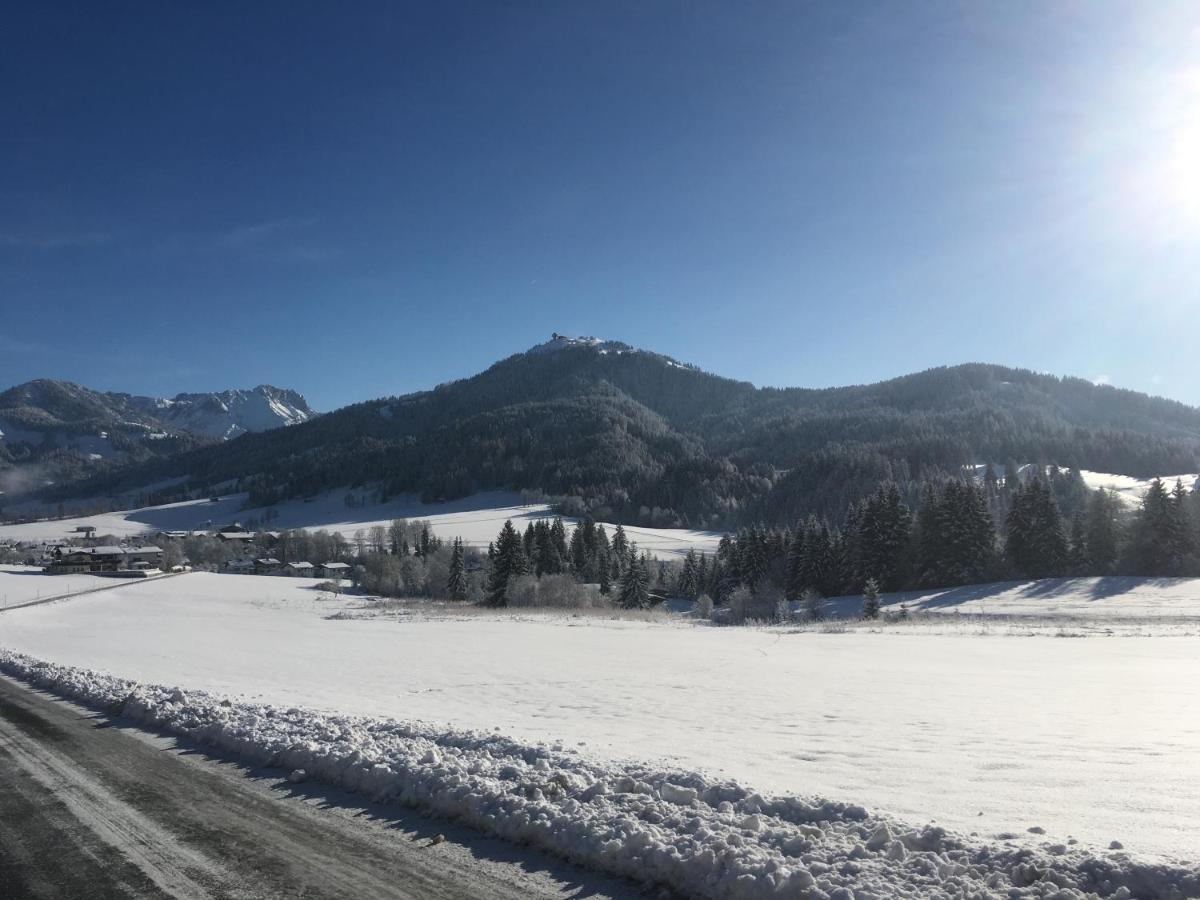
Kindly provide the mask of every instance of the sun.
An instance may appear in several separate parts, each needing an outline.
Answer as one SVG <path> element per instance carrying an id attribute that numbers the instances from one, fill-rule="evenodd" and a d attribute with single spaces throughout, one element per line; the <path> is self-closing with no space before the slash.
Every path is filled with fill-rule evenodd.
<path id="1" fill-rule="evenodd" d="M 1163 80 L 1149 107 L 1133 119 L 1138 123 L 1137 148 L 1127 184 L 1134 224 L 1148 236 L 1171 242 L 1181 241 L 1200 242 L 1200 66 Z"/>

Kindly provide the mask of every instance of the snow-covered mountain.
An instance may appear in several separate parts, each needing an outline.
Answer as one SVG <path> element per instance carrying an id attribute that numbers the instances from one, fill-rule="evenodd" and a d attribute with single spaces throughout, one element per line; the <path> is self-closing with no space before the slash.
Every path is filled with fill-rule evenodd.
<path id="1" fill-rule="evenodd" d="M 261 385 L 249 390 L 234 389 L 209 393 L 181 393 L 172 398 L 130 397 L 130 406 L 136 406 L 173 429 L 219 438 L 229 439 L 246 432 L 257 432 L 308 421 L 315 415 L 302 395 L 295 391 L 267 385 Z"/>
<path id="2" fill-rule="evenodd" d="M 63 380 L 37 379 L 0 392 L 0 493 L 85 476 L 103 467 L 158 458 L 252 432 L 305 422 L 315 415 L 299 393 L 266 385 L 247 390 L 181 394 L 169 399 L 96 391 Z"/>

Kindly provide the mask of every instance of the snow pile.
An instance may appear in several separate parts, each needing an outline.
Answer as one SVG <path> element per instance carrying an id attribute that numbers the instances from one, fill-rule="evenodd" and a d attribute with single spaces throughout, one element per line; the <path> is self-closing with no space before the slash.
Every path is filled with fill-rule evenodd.
<path id="1" fill-rule="evenodd" d="M 289 769 L 295 782 L 313 778 L 372 797 L 428 810 L 513 841 L 531 845 L 609 873 L 667 887 L 690 896 L 717 898 L 850 898 L 1051 897 L 1187 897 L 1200 893 L 1200 869 L 1136 859 L 1120 851 L 1100 856 L 1062 845 L 1036 847 L 966 842 L 937 827 L 910 828 L 850 804 L 790 797 L 765 798 L 730 782 L 715 782 L 695 773 L 658 771 L 640 765 L 602 766 L 558 745 L 527 746 L 491 733 L 437 730 L 419 723 L 320 714 L 300 709 L 234 702 L 205 694 L 141 684 L 90 671 L 57 665 L 0 650 L 0 670 L 73 698 L 265 765 Z"/>

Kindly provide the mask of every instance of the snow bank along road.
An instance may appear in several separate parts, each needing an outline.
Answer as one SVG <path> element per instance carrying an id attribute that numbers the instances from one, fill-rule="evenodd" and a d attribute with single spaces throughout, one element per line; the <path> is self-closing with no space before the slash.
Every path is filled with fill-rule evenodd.
<path id="1" fill-rule="evenodd" d="M 318 714 L 145 685 L 0 651 L 0 669 L 128 717 L 260 763 L 292 768 L 291 781 L 315 777 L 377 799 L 425 809 L 523 844 L 546 849 L 601 871 L 663 885 L 686 896 L 735 900 L 940 898 L 1184 898 L 1200 893 L 1200 869 L 1134 859 L 1119 852 L 1103 856 L 1061 845 L 1041 849 L 963 840 L 931 825 L 916 830 L 848 803 L 762 797 L 729 781 L 712 781 L 691 772 L 596 765 L 561 747 L 527 746 L 490 733 L 440 731 L 414 723 Z M 200 791 L 198 781 L 142 768 L 119 756 L 108 761 L 107 777 L 127 783 L 94 789 L 91 773 L 76 774 L 53 722 L 5 692 L 3 750 L 91 826 L 93 836 L 105 835 L 156 889 L 178 896 L 203 896 L 219 873 L 202 850 L 218 847 L 253 873 L 272 878 L 281 862 L 298 862 L 284 873 L 299 886 L 311 877 L 316 888 L 305 895 L 383 896 L 400 874 L 382 875 L 388 863 L 379 854 L 349 861 L 345 845 L 325 844 L 283 816 L 250 822 L 259 811 L 243 803 L 222 811 L 218 789 Z M 143 810 L 165 810 L 182 827 L 168 839 Z M 477 881 L 461 894 L 499 896 Z M 85 735 L 74 748 L 77 757 L 96 751 Z M 424 886 L 399 896 L 449 896 Z M 108 801 L 108 793 L 125 794 L 123 802 Z M 112 877 L 134 878 L 135 873 L 118 870 Z"/>
<path id="2" fill-rule="evenodd" d="M 189 753 L 172 740 L 146 735 L 116 720 L 49 697 L 0 676 L 0 897 L 132 897 L 326 897 L 331 898 L 566 897 L 586 884 L 589 896 L 633 898 L 631 888 L 467 831 L 421 821 L 415 815 L 373 807 L 271 777 L 247 775 L 242 768 Z M 341 813 L 321 810 L 333 799 Z"/>

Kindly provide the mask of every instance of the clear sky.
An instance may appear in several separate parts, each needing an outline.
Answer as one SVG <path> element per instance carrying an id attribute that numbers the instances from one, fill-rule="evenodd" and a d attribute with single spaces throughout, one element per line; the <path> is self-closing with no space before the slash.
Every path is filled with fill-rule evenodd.
<path id="1" fill-rule="evenodd" d="M 61 377 L 102 389 L 158 394 L 272 383 L 300 390 L 321 410 L 467 375 L 559 332 L 626 340 L 755 384 L 820 386 L 871 381 L 940 364 L 983 360 L 1102 380 L 1200 405 L 1200 4 L 1155 2 L 643 2 L 322 3 L 30 2 L 7 3 L 0 32 L 0 387 L 37 377 Z"/>

